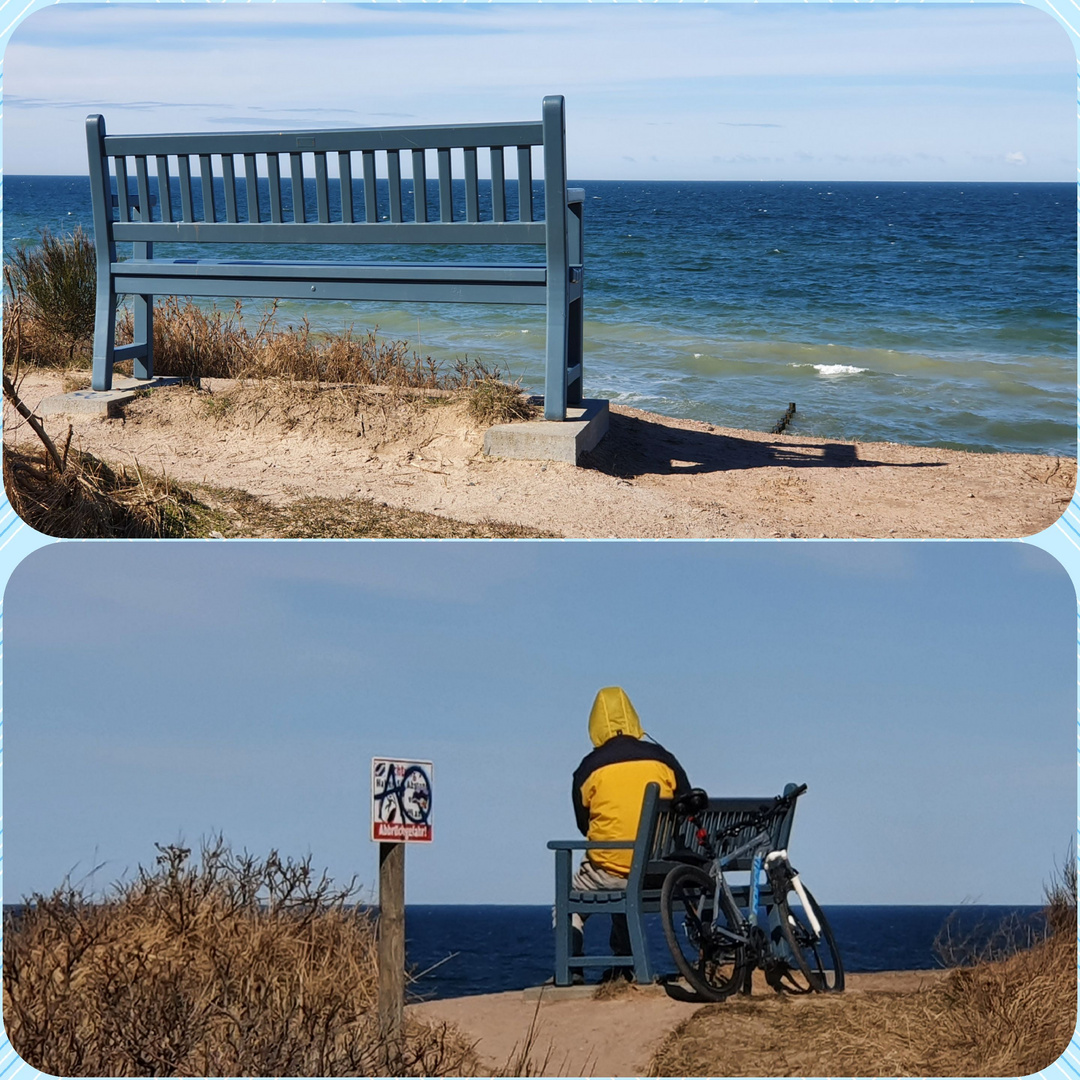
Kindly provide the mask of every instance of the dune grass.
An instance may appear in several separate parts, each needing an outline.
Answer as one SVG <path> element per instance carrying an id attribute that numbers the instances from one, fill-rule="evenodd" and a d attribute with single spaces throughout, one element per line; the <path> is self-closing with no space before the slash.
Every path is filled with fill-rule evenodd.
<path id="1" fill-rule="evenodd" d="M 97 900 L 68 883 L 50 895 L 31 896 L 20 916 L 6 918 L 4 932 L 3 1005 L 7 1035 L 24 1060 L 44 1072 L 70 1076 L 295 1076 L 386 1075 L 387 1057 L 377 1018 L 378 978 L 376 916 L 355 903 L 355 882 L 342 888 L 312 870 L 310 860 L 286 860 L 273 851 L 265 859 L 234 853 L 219 839 L 204 845 L 197 861 L 180 845 L 159 846 L 156 864 Z M 470 1044 L 452 1027 L 407 1019 L 397 1075 L 471 1075 L 477 1063 Z"/>

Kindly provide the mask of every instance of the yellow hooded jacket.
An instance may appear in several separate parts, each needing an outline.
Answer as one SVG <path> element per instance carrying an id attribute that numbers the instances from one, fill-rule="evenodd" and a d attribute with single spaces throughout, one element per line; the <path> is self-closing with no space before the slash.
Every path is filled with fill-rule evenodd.
<path id="1" fill-rule="evenodd" d="M 645 786 L 652 781 L 659 782 L 661 798 L 690 789 L 686 773 L 673 755 L 658 744 L 646 741 L 639 718 L 625 691 L 617 686 L 599 690 L 590 714 L 589 733 L 595 749 L 586 756 L 573 775 L 572 796 L 577 826 L 589 840 L 633 840 L 637 832 Z M 588 851 L 588 858 L 595 865 L 615 874 L 625 876 L 629 874 L 632 852 L 628 849 L 597 849 Z"/>

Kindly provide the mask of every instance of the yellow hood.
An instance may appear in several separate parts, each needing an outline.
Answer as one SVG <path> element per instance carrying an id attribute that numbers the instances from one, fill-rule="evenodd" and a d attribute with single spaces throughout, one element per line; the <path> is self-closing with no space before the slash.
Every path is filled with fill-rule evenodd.
<path id="1" fill-rule="evenodd" d="M 638 715 L 624 690 L 619 687 L 607 687 L 599 691 L 592 707 L 589 722 L 589 734 L 594 746 L 599 747 L 615 736 L 621 734 L 641 738 L 644 734 Z"/>

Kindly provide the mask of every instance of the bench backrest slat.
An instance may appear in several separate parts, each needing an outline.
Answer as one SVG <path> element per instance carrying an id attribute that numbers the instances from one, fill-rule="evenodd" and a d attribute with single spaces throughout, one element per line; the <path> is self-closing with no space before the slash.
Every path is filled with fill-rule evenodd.
<path id="1" fill-rule="evenodd" d="M 237 213 L 237 196 L 234 157 L 230 154 L 225 154 L 221 158 L 225 204 L 226 221 L 235 224 L 238 220 Z"/>
<path id="2" fill-rule="evenodd" d="M 351 161 L 351 156 L 345 152 L 338 152 L 338 167 L 341 196 L 341 211 L 343 223 L 354 223 L 354 218 Z"/>
<path id="3" fill-rule="evenodd" d="M 452 188 L 451 179 L 451 153 L 449 148 L 439 148 L 437 153 L 439 202 L 439 221 L 448 222 L 453 220 Z"/>
<path id="4" fill-rule="evenodd" d="M 135 158 L 136 168 L 136 180 L 140 220 L 151 221 L 151 202 L 150 198 L 146 157 L 140 156 Z"/>
<path id="5" fill-rule="evenodd" d="M 531 157 L 531 146 L 519 145 L 517 149 L 518 157 L 518 183 L 519 219 L 523 221 L 532 221 L 532 180 Z"/>
<path id="6" fill-rule="evenodd" d="M 414 221 L 420 223 L 426 223 L 428 219 L 428 212 L 426 192 L 426 161 L 424 152 L 420 150 L 412 151 L 414 214 Z"/>
<path id="7" fill-rule="evenodd" d="M 267 158 L 269 194 L 271 215 L 271 223 L 283 223 L 281 186 L 280 161 L 278 154 L 270 154 Z"/>
<path id="8" fill-rule="evenodd" d="M 364 200 L 364 220 L 368 223 L 375 223 L 379 220 L 378 208 L 376 174 L 376 160 L 374 151 L 365 151 L 361 154 Z"/>
<path id="9" fill-rule="evenodd" d="M 317 220 L 321 223 L 329 223 L 330 219 L 329 212 L 329 193 L 326 154 L 322 152 L 316 152 L 314 157 L 317 213 Z"/>
<path id="10" fill-rule="evenodd" d="M 291 194 L 293 221 L 300 223 L 306 222 L 304 187 L 303 158 L 300 153 L 293 152 L 289 154 L 290 160 Z"/>
<path id="11" fill-rule="evenodd" d="M 256 158 L 254 154 L 244 154 L 245 188 L 247 203 L 248 223 L 258 223 L 262 220 L 260 202 L 258 195 L 258 183 Z"/>
<path id="12" fill-rule="evenodd" d="M 126 158 L 115 158 L 115 169 L 117 180 L 117 195 L 118 199 L 117 208 L 120 221 L 127 222 L 131 220 L 129 202 L 128 178 Z"/>
<path id="13" fill-rule="evenodd" d="M 211 154 L 200 154 L 199 158 L 201 185 L 201 195 L 203 206 L 203 221 L 210 223 L 216 221 L 216 209 L 214 191 Z"/>
<path id="14" fill-rule="evenodd" d="M 492 187 L 493 221 L 502 222 L 507 221 L 506 212 L 504 150 L 504 146 L 494 146 L 490 148 Z"/>
<path id="15" fill-rule="evenodd" d="M 399 223 L 403 222 L 402 211 L 403 200 L 402 193 L 402 185 L 400 151 L 387 151 L 390 223 Z"/>
<path id="16" fill-rule="evenodd" d="M 159 193 L 159 203 L 161 210 L 161 221 L 170 223 L 173 219 L 171 197 L 171 180 L 167 155 L 155 155 Z"/>
<path id="17" fill-rule="evenodd" d="M 465 188 L 466 198 L 466 221 L 475 222 L 479 220 L 479 192 L 476 147 L 465 147 L 464 153 Z"/>
<path id="18" fill-rule="evenodd" d="M 181 218 L 184 222 L 193 220 L 193 203 L 191 181 L 190 160 L 186 155 L 178 158 L 178 177 L 181 200 Z"/>

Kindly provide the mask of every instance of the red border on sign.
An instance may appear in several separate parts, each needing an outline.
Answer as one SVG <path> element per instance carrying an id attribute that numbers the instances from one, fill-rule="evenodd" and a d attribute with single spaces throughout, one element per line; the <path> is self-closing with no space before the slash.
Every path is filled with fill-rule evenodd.
<path id="1" fill-rule="evenodd" d="M 424 824 L 405 822 L 374 822 L 372 839 L 377 841 L 402 842 L 430 842 L 433 838 L 433 829 L 430 823 Z"/>

